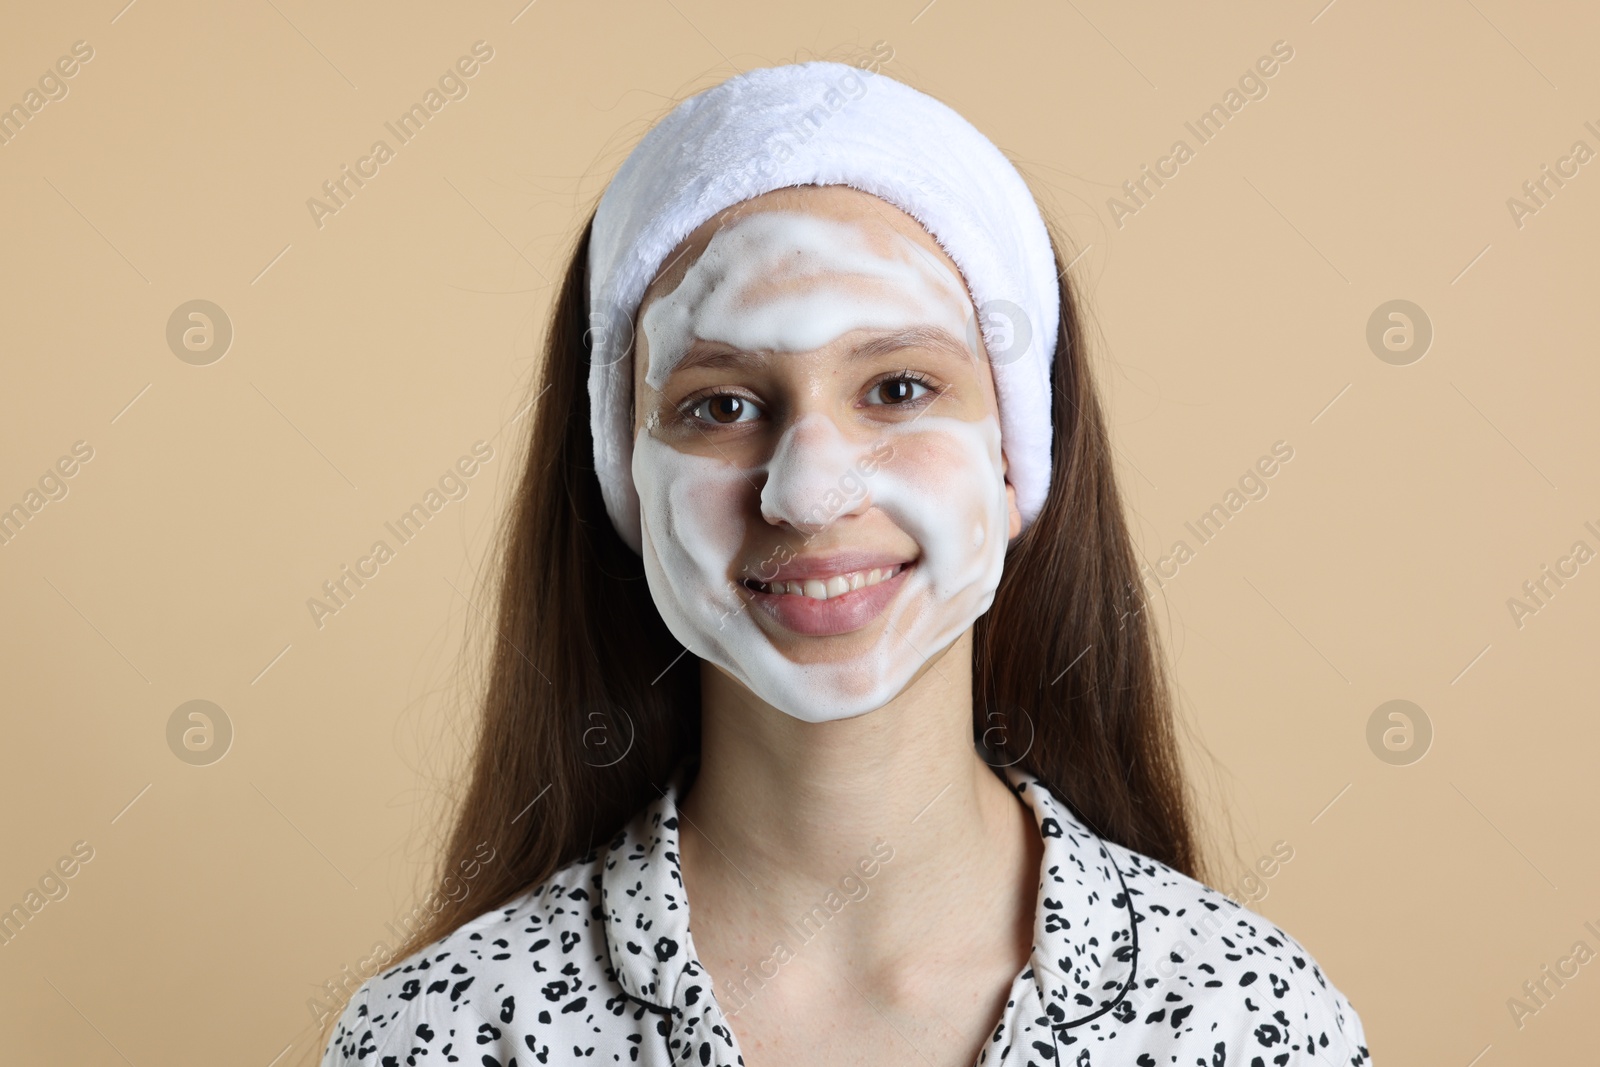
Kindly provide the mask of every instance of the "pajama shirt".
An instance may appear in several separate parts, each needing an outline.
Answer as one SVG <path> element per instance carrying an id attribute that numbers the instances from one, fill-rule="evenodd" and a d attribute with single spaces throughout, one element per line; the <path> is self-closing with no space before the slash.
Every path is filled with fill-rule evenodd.
<path id="1" fill-rule="evenodd" d="M 680 766 L 660 798 L 643 807 L 611 842 L 364 983 L 341 1013 L 321 1067 L 468 1064 L 474 1067 L 583 1064 L 706 1067 L 744 1064 L 727 1014 L 775 973 L 730 976 L 717 988 L 695 953 L 680 865 L 677 806 L 687 766 Z M 1371 1063 L 1360 1018 L 1306 950 L 1271 921 L 1154 859 L 1101 839 L 1037 778 L 1016 767 L 1002 774 L 1034 817 L 1043 846 L 1033 952 L 1013 981 L 1000 1017 L 976 1060 L 976 1066 L 1257 1067 L 1360 1067 Z M 790 952 L 827 920 L 831 904 L 783 932 Z"/>

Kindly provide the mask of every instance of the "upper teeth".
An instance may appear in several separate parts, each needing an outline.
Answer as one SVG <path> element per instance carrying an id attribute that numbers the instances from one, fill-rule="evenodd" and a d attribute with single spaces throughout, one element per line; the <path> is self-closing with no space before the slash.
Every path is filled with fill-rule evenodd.
<path id="1" fill-rule="evenodd" d="M 821 579 L 811 579 L 803 581 L 772 582 L 768 583 L 753 581 L 749 583 L 761 591 L 774 594 L 803 596 L 815 599 L 824 600 L 878 583 L 897 574 L 905 564 L 852 572 Z"/>

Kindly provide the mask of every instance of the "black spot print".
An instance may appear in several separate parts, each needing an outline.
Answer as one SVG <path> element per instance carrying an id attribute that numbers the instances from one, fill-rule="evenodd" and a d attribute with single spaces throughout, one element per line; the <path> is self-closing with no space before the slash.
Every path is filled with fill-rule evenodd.
<path id="1" fill-rule="evenodd" d="M 1000 1018 L 974 1067 L 1092 1067 L 1230 1067 L 1372 1067 L 1359 1015 L 1298 942 L 1258 914 L 1149 857 L 1102 840 L 1038 779 L 1014 767 L 1005 771 L 1018 798 L 1034 815 L 1043 847 L 1033 954 L 1012 983 Z M 688 950 L 689 911 L 678 858 L 677 800 L 684 770 L 681 766 L 669 789 L 642 809 L 619 834 L 510 902 L 481 915 L 361 986 L 341 1015 L 320 1067 L 479 1062 L 489 1067 L 582 1063 L 743 1066 L 720 996 L 732 996 Z"/>

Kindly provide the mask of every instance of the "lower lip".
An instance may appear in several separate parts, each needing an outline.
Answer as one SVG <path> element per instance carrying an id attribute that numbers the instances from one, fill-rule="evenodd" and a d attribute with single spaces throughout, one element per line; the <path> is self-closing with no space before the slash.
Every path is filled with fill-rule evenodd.
<path id="1" fill-rule="evenodd" d="M 893 577 L 875 584 L 822 600 L 800 595 L 770 593 L 752 590 L 755 604 L 786 629 L 806 636 L 827 636 L 847 633 L 862 628 L 881 614 L 903 585 L 915 564 L 907 564 Z"/>

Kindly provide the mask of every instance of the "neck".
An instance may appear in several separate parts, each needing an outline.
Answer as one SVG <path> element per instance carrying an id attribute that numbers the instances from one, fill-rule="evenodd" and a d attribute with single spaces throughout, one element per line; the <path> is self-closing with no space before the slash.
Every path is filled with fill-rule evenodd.
<path id="1" fill-rule="evenodd" d="M 680 807 L 683 870 L 697 929 L 736 909 L 778 920 L 861 880 L 859 861 L 894 851 L 833 920 L 892 954 L 896 938 L 914 938 L 938 912 L 986 903 L 985 912 L 1018 931 L 1020 945 L 1030 944 L 1041 850 L 1032 814 L 978 755 L 972 742 L 971 633 L 969 629 L 888 704 L 867 714 L 835 722 L 806 723 L 769 706 L 720 670 L 702 662 L 702 734 L 700 770 Z"/>

